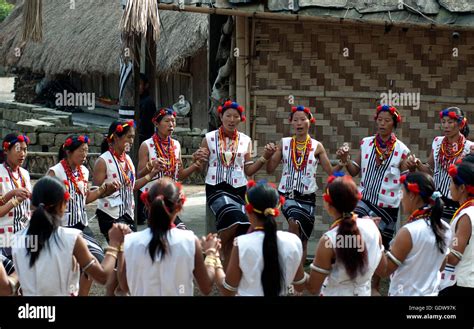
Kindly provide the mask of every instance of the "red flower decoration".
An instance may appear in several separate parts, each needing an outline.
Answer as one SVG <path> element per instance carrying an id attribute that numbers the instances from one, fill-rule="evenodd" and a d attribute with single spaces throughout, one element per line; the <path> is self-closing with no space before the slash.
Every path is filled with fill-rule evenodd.
<path id="1" fill-rule="evenodd" d="M 146 205 L 148 205 L 148 196 L 149 196 L 148 192 L 143 192 L 140 196 L 141 201 Z"/>
<path id="2" fill-rule="evenodd" d="M 279 216 L 280 212 L 281 211 L 277 208 L 275 208 L 274 211 L 274 217 L 275 217 Z"/>
<path id="3" fill-rule="evenodd" d="M 254 208 L 253 207 L 250 203 L 249 203 L 245 205 L 245 209 L 248 213 L 252 213 Z"/>
<path id="4" fill-rule="evenodd" d="M 221 107 L 223 106 L 218 106 L 217 111 L 219 114 L 222 113 L 223 108 Z"/>
<path id="5" fill-rule="evenodd" d="M 255 186 L 256 186 L 256 182 L 253 180 L 249 180 L 247 184 L 247 188 L 249 189 Z"/>
<path id="6" fill-rule="evenodd" d="M 310 123 L 315 124 L 316 120 L 315 118 L 311 118 L 310 121 Z"/>
<path id="7" fill-rule="evenodd" d="M 64 147 L 68 147 L 71 146 L 73 142 L 71 138 L 67 138 L 64 144 L 66 146 Z"/>
<path id="8" fill-rule="evenodd" d="M 3 144 L 3 149 L 6 150 L 7 150 L 10 144 L 9 142 L 5 141 Z"/>
<path id="9" fill-rule="evenodd" d="M 304 108 L 304 113 L 309 114 L 310 112 L 309 108 Z"/>
<path id="10" fill-rule="evenodd" d="M 474 186 L 470 185 L 465 185 L 466 187 L 467 192 L 472 195 L 474 195 Z"/>
<path id="11" fill-rule="evenodd" d="M 176 111 L 175 113 L 174 111 L 172 115 L 174 116 L 172 117 L 174 117 L 178 116 L 177 115 Z"/>
<path id="12" fill-rule="evenodd" d="M 377 112 L 380 112 L 382 109 L 382 105 L 378 105 L 380 106 L 377 106 Z"/>
<path id="13" fill-rule="evenodd" d="M 329 178 L 328 176 L 327 183 L 327 184 L 331 184 L 337 177 L 333 175 L 332 174 Z"/>
<path id="14" fill-rule="evenodd" d="M 126 122 L 126 125 L 130 127 L 135 127 L 135 124 L 133 120 L 130 120 Z"/>
<path id="15" fill-rule="evenodd" d="M 241 118 L 241 122 L 245 122 L 246 120 L 246 116 L 242 115 Z"/>
<path id="16" fill-rule="evenodd" d="M 280 206 L 283 206 L 286 200 L 284 196 L 280 196 L 279 199 Z"/>
<path id="17" fill-rule="evenodd" d="M 327 203 L 332 204 L 332 200 L 330 195 L 326 193 L 324 193 L 323 196 L 323 198 Z"/>
<path id="18" fill-rule="evenodd" d="M 69 186 L 69 184 L 68 180 L 63 180 L 63 183 L 67 186 Z"/>
<path id="19" fill-rule="evenodd" d="M 400 184 L 404 184 L 406 180 L 406 177 L 408 176 L 404 175 L 400 177 Z"/>
<path id="20" fill-rule="evenodd" d="M 396 109 L 393 107 L 391 107 L 390 110 L 389 110 L 392 115 L 396 112 Z"/>
<path id="21" fill-rule="evenodd" d="M 450 111 L 448 115 L 450 117 L 448 118 L 454 119 L 458 119 L 458 115 L 454 112 Z"/>
<path id="22" fill-rule="evenodd" d="M 297 107 L 295 106 L 294 105 L 291 109 L 292 113 L 295 113 L 297 111 Z"/>
<path id="23" fill-rule="evenodd" d="M 18 141 L 21 142 L 25 142 L 24 136 L 22 135 L 21 135 L 17 137 Z"/>
<path id="24" fill-rule="evenodd" d="M 118 125 L 116 128 L 116 132 L 121 133 L 123 132 L 123 126 L 122 125 Z"/>
<path id="25" fill-rule="evenodd" d="M 420 192 L 420 188 L 418 184 L 416 183 L 408 183 L 407 185 L 407 189 L 412 192 L 416 194 L 419 194 Z"/>
<path id="26" fill-rule="evenodd" d="M 457 175 L 458 171 L 456 166 L 453 164 L 451 164 L 448 169 L 448 174 L 452 177 L 458 176 Z"/>
<path id="27" fill-rule="evenodd" d="M 85 141 L 85 137 L 81 135 L 81 136 L 78 137 L 78 141 L 82 142 L 83 144 Z"/>
<path id="28" fill-rule="evenodd" d="M 70 194 L 67 190 L 65 193 L 64 191 L 64 199 L 65 201 L 69 201 L 70 197 Z"/>
<path id="29" fill-rule="evenodd" d="M 227 108 L 231 106 L 232 105 L 232 101 L 229 100 L 224 103 L 224 107 Z"/>
<path id="30" fill-rule="evenodd" d="M 239 105 L 237 108 L 238 111 L 242 114 L 244 111 L 243 107 Z"/>

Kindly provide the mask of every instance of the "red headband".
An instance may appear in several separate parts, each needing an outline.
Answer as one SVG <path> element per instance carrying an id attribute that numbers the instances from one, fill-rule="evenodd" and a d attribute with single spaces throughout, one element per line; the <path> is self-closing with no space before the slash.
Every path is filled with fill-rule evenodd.
<path id="1" fill-rule="evenodd" d="M 460 177 L 458 175 L 458 170 L 456 166 L 457 165 L 451 164 L 448 169 L 448 173 L 452 178 L 457 180 L 457 181 L 463 185 L 465 185 L 466 189 L 467 190 L 469 194 L 474 194 L 474 186 L 472 185 L 466 184 L 464 180 Z"/>
<path id="2" fill-rule="evenodd" d="M 28 145 L 30 142 L 30 140 L 28 136 L 24 135 L 18 135 L 16 138 L 9 142 L 8 141 L 4 141 L 2 146 L 4 150 L 8 150 L 9 147 L 17 143 L 18 142 L 24 142 Z"/>
<path id="3" fill-rule="evenodd" d="M 232 102 L 231 100 L 227 100 L 222 106 L 218 106 L 217 111 L 219 114 L 223 114 L 226 110 L 232 108 L 232 109 L 236 109 L 238 111 L 241 118 L 241 121 L 245 123 L 246 119 L 245 115 L 243 115 L 244 111 L 244 108 L 236 102 Z"/>
<path id="4" fill-rule="evenodd" d="M 279 197 L 279 201 L 276 207 L 274 208 L 267 208 L 264 210 L 255 209 L 253 205 L 249 202 L 248 197 L 248 193 L 245 194 L 245 199 L 246 203 L 245 208 L 248 213 L 250 213 L 254 212 L 259 214 L 263 214 L 266 216 L 270 215 L 274 217 L 280 216 L 279 215 L 281 206 L 285 203 L 286 199 L 282 196 Z M 258 184 L 253 180 L 249 180 L 247 184 L 247 191 L 256 186 Z M 275 189 L 275 185 L 271 183 L 266 184 Z"/>
<path id="5" fill-rule="evenodd" d="M 292 118 L 294 113 L 299 112 L 297 111 L 303 112 L 309 116 L 310 123 L 313 124 L 317 121 L 316 120 L 313 116 L 310 109 L 306 107 L 299 105 L 297 106 L 293 106 L 291 109 L 291 114 L 289 118 L 289 122 L 291 122 Z"/>
<path id="6" fill-rule="evenodd" d="M 374 118 L 374 119 L 378 119 L 377 118 L 381 111 L 382 112 L 388 112 L 393 116 L 395 117 L 397 123 L 400 123 L 402 120 L 401 114 L 399 112 L 395 107 L 387 105 L 378 105 L 376 111 L 377 109 L 377 112 Z"/>

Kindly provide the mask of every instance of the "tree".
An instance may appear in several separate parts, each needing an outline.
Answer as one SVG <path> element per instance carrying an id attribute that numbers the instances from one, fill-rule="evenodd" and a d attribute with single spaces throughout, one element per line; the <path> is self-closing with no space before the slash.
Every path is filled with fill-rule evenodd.
<path id="1" fill-rule="evenodd" d="M 12 11 L 14 7 L 15 6 L 9 3 L 5 1 L 7 0 L 0 0 L 0 22 L 2 22 Z"/>

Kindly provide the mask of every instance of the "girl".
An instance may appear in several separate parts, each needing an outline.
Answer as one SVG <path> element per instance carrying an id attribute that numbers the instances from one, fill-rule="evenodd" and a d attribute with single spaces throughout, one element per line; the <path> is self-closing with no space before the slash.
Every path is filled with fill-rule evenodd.
<path id="1" fill-rule="evenodd" d="M 450 252 L 448 256 L 446 268 L 442 274 L 443 283 L 448 282 L 442 288 L 446 288 L 440 291 L 439 295 L 450 296 L 474 296 L 474 250 L 473 246 L 474 208 L 474 170 L 473 157 L 468 155 L 459 166 L 451 165 L 448 172 L 452 179 L 450 187 L 450 191 L 453 201 L 457 202 L 461 205 L 455 213 L 450 224 L 453 235 L 453 242 L 450 248 Z"/>
<path id="2" fill-rule="evenodd" d="M 200 166 L 195 162 L 186 169 L 182 165 L 180 144 L 177 140 L 170 138 L 176 125 L 176 112 L 170 108 L 163 108 L 156 111 L 152 121 L 155 126 L 155 132 L 153 136 L 142 143 L 139 150 L 138 177 L 149 176 L 149 182 L 141 188 L 141 192 L 148 192 L 154 181 L 162 177 L 169 177 L 176 181 L 185 179 L 194 172 L 199 170 Z M 183 222 L 176 216 L 176 224 L 178 228 L 186 228 Z M 154 170 L 156 174 L 151 173 Z"/>
<path id="3" fill-rule="evenodd" d="M 434 180 L 437 191 L 441 192 L 443 201 L 445 205 L 442 219 L 449 223 L 460 204 L 451 198 L 450 187 L 451 179 L 448 172 L 449 166 L 455 163 L 471 152 L 471 146 L 474 146 L 472 142 L 466 139 L 469 133 L 469 128 L 467 123 L 467 119 L 464 115 L 463 111 L 456 107 L 449 107 L 439 113 L 441 122 L 441 128 L 445 136 L 439 136 L 435 138 L 432 144 L 432 150 L 426 164 L 422 164 L 420 160 L 416 159 L 410 163 L 411 170 L 417 169 L 423 172 L 430 174 L 434 173 Z"/>
<path id="4" fill-rule="evenodd" d="M 279 215 L 279 209 L 285 202 L 284 197 L 280 196 L 276 190 L 264 181 L 256 182 L 248 181 L 248 189 L 245 198 L 246 204 L 245 208 L 250 220 L 250 233 L 238 236 L 235 240 L 232 250 L 228 267 L 225 273 L 221 267 L 216 266 L 216 281 L 222 294 L 226 296 L 232 296 L 236 294 L 243 296 L 275 296 L 286 295 L 294 290 L 301 293 L 308 278 L 302 267 L 302 244 L 297 235 L 287 232 L 277 231 L 275 217 Z"/>
<path id="5" fill-rule="evenodd" d="M 1 241 L 8 241 L 12 235 L 22 229 L 26 224 L 30 217 L 30 203 L 31 189 L 30 177 L 28 171 L 21 167 L 26 159 L 29 139 L 26 135 L 7 134 L 4 139 L 2 145 L 3 150 L 0 156 L 0 196 L 0 235 Z M 11 260 L 11 249 L 8 244 L 0 245 L 0 253 Z"/>
<path id="6" fill-rule="evenodd" d="M 93 190 L 89 190 L 88 185 L 89 175 L 89 171 L 83 164 L 86 160 L 88 152 L 89 137 L 82 135 L 70 135 L 66 139 L 59 151 L 58 157 L 59 163 L 49 169 L 48 176 L 57 177 L 64 182 L 67 189 L 71 197 L 67 204 L 66 211 L 62 220 L 62 226 L 73 228 L 81 230 L 89 250 L 98 261 L 102 262 L 104 255 L 103 250 L 96 240 L 93 233 L 88 225 L 88 220 L 86 210 L 86 204 L 90 203 L 102 197 L 108 196 L 115 192 L 120 186 L 117 182 L 107 183 L 103 183 L 100 188 Z M 79 295 L 87 295 L 89 291 L 92 281 L 88 280 L 84 274 L 81 278 L 80 292 Z"/>
<path id="7" fill-rule="evenodd" d="M 101 146 L 102 155 L 97 159 L 94 168 L 93 181 L 93 185 L 97 186 L 101 186 L 102 190 L 108 186 L 103 184 L 113 185 L 115 189 L 119 188 L 115 193 L 99 199 L 98 208 L 96 212 L 101 232 L 108 239 L 107 232 L 114 223 L 126 223 L 133 231 L 137 231 L 134 221 L 134 200 L 133 191 L 143 187 L 151 178 L 150 174 L 137 180 L 136 179 L 135 168 L 131 159 L 126 152 L 129 152 L 135 136 L 135 125 L 133 120 L 125 122 L 114 121 L 109 128 L 108 134 Z M 157 173 L 155 170 L 152 175 Z"/>
<path id="8" fill-rule="evenodd" d="M 23 296 L 74 296 L 78 295 L 80 268 L 100 284 L 105 284 L 108 277 L 113 271 L 119 247 L 123 240 L 123 228 L 115 225 L 109 230 L 110 244 L 101 266 L 89 251 L 80 231 L 76 229 L 62 227 L 61 224 L 70 196 L 59 178 L 45 176 L 36 183 L 32 195 L 32 204 L 35 208 L 28 226 L 23 230 L 15 234 L 19 247 L 13 249 L 13 259 L 16 271 L 20 282 Z"/>
<path id="9" fill-rule="evenodd" d="M 124 253 L 119 255 L 118 278 L 122 290 L 129 291 L 132 296 L 193 296 L 193 275 L 197 282 L 201 291 L 206 295 L 210 293 L 214 279 L 214 263 L 210 266 L 206 266 L 202 256 L 203 250 L 214 259 L 218 248 L 218 242 L 216 237 L 207 239 L 202 250 L 200 242 L 192 231 L 177 229 L 174 223 L 177 215 L 182 209 L 185 199 L 181 186 L 169 178 L 162 178 L 152 184 L 150 190 L 142 194 L 143 201 L 149 211 L 148 228 L 142 231 L 125 236 Z"/>
<path id="10" fill-rule="evenodd" d="M 388 260 L 385 276 L 391 276 L 389 295 L 394 296 L 437 296 L 441 276 L 439 272 L 444 266 L 449 251 L 448 247 L 451 241 L 451 231 L 448 225 L 441 218 L 444 203 L 435 191 L 435 184 L 430 175 L 418 172 L 402 176 L 400 180 L 403 190 L 402 205 L 405 213 L 411 214 L 407 222 L 398 232 L 386 256 Z"/>
<path id="11" fill-rule="evenodd" d="M 252 143 L 250 137 L 237 130 L 239 123 L 245 120 L 243 107 L 233 101 L 226 101 L 223 105 L 218 107 L 219 117 L 222 123 L 219 129 L 207 133 L 201 144 L 202 152 L 209 158 L 206 179 L 206 192 L 207 204 L 216 218 L 216 226 L 222 245 L 224 266 L 227 266 L 232 248 L 232 242 L 236 236 L 247 232 L 250 224 L 244 210 L 244 199 L 247 180 L 246 176 L 252 176 L 267 162 L 275 151 L 270 145 L 266 145 L 263 155 L 255 162 L 251 160 Z"/>
<path id="12" fill-rule="evenodd" d="M 327 296 L 371 296 L 371 279 L 374 273 L 381 275 L 385 270 L 386 262 L 382 256 L 384 248 L 381 236 L 377 226 L 371 218 L 359 218 L 353 212 L 361 196 L 356 185 L 350 177 L 341 172 L 336 172 L 328 180 L 326 191 L 323 196 L 325 209 L 333 219 L 333 223 L 328 231 L 321 238 L 315 253 L 315 258 L 310 267 L 312 271 L 310 277 L 308 287 L 311 293 Z"/>
<path id="13" fill-rule="evenodd" d="M 271 144 L 276 150 L 266 167 L 267 174 L 272 174 L 281 162 L 283 165 L 283 171 L 278 189 L 281 194 L 287 199 L 282 209 L 283 214 L 287 220 L 289 225 L 289 231 L 296 234 L 301 238 L 303 245 L 303 260 L 306 260 L 307 248 L 307 242 L 314 228 L 316 193 L 317 189 L 316 176 L 318 163 L 320 162 L 324 170 L 328 175 L 332 174 L 334 168 L 331 165 L 324 146 L 319 142 L 311 138 L 308 132 L 310 127 L 315 121 L 309 108 L 302 106 L 293 107 L 289 119 L 295 134 L 291 137 L 283 138 L 277 147 Z"/>

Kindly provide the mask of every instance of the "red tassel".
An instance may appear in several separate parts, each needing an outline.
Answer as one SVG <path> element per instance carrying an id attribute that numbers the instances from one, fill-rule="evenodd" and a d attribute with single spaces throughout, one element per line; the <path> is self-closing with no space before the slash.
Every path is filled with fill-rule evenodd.
<path id="1" fill-rule="evenodd" d="M 245 205 L 245 208 L 248 213 L 252 213 L 254 208 L 253 207 L 250 203 L 249 203 Z"/>
<path id="2" fill-rule="evenodd" d="M 274 211 L 274 217 L 278 217 L 280 214 L 280 210 L 277 208 L 275 208 Z"/>
<path id="3" fill-rule="evenodd" d="M 148 194 L 149 196 L 148 192 L 143 192 L 140 196 L 141 201 L 146 205 L 148 205 Z"/>
<path id="4" fill-rule="evenodd" d="M 295 113 L 297 111 L 297 107 L 295 106 L 294 105 L 291 109 L 292 113 Z"/>
<path id="5" fill-rule="evenodd" d="M 420 188 L 418 184 L 416 183 L 408 183 L 407 185 L 407 189 L 412 192 L 416 194 L 419 194 L 420 192 Z"/>
<path id="6" fill-rule="evenodd" d="M 286 200 L 284 196 L 280 196 L 279 200 L 280 206 L 283 206 Z"/>
<path id="7" fill-rule="evenodd" d="M 332 205 L 332 200 L 329 194 L 325 193 L 323 195 L 323 199 L 328 203 Z"/>
<path id="8" fill-rule="evenodd" d="M 458 171 L 456 166 L 453 164 L 451 164 L 448 169 L 448 174 L 452 177 L 458 176 L 457 175 Z"/>
<path id="9" fill-rule="evenodd" d="M 241 117 L 241 122 L 245 122 L 246 121 L 246 117 L 247 116 L 243 115 Z"/>
<path id="10" fill-rule="evenodd" d="M 249 189 L 255 186 L 256 186 L 256 182 L 253 180 L 249 180 L 247 184 L 247 188 Z"/>
<path id="11" fill-rule="evenodd" d="M 404 175 L 400 177 L 400 184 L 404 184 L 406 180 L 407 176 L 405 175 Z"/>
<path id="12" fill-rule="evenodd" d="M 123 132 L 123 126 L 122 125 L 118 125 L 116 128 L 116 132 L 121 133 Z"/>
<path id="13" fill-rule="evenodd" d="M 64 191 L 64 199 L 65 201 L 69 201 L 70 197 L 70 194 L 67 190 L 65 193 Z"/>
<path id="14" fill-rule="evenodd" d="M 311 124 L 315 124 L 316 120 L 315 118 L 311 118 L 310 121 Z"/>

